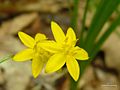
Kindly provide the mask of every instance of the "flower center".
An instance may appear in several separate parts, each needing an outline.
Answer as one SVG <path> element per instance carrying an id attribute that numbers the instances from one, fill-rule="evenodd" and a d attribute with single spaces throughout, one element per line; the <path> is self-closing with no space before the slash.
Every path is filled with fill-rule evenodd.
<path id="1" fill-rule="evenodd" d="M 63 52 L 67 55 L 73 55 L 73 51 L 72 48 L 74 48 L 76 41 L 70 41 L 68 37 L 66 37 L 66 38 L 62 44 L 61 43 L 62 50 L 63 48 L 62 52 Z"/>
<path id="2" fill-rule="evenodd" d="M 74 47 L 65 43 L 63 44 L 62 45 L 62 52 L 67 55 L 72 55 L 71 47 L 72 48 Z"/>

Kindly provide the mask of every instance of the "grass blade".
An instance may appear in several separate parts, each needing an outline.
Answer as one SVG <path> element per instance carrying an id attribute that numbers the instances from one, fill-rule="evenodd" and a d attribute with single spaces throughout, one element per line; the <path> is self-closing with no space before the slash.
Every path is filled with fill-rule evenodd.
<path id="1" fill-rule="evenodd" d="M 120 26 L 120 15 L 111 25 L 106 31 L 96 44 L 94 47 L 93 51 L 91 52 L 94 52 L 90 54 L 90 59 L 87 61 L 82 61 L 80 62 L 81 70 L 81 76 L 83 74 L 86 68 L 91 62 L 92 61 L 99 50 L 101 46 L 102 46 L 105 41 L 116 28 L 119 24 Z"/>
<path id="2" fill-rule="evenodd" d="M 100 48 L 103 44 L 113 31 L 115 31 L 116 28 L 119 24 L 120 26 L 120 15 L 111 25 L 103 35 L 98 41 L 94 47 L 92 51 L 93 51 L 95 52 L 91 53 L 91 58 L 93 59 L 99 50 Z"/>
<path id="3" fill-rule="evenodd" d="M 79 7 L 78 9 L 79 1 L 81 0 L 74 0 L 74 9 L 72 14 L 71 25 L 72 29 L 73 28 L 76 33 L 77 33 L 77 23 L 78 15 L 78 11 Z"/>
<path id="4" fill-rule="evenodd" d="M 84 42 L 85 46 L 85 48 L 89 53 L 91 49 L 91 48 L 93 45 L 96 38 L 100 32 L 103 26 L 108 19 L 116 8 L 117 8 L 119 4 L 119 0 L 114 0 L 114 3 L 113 0 L 108 0 L 110 1 L 106 0 L 101 0 L 100 5 L 99 5 L 95 14 L 95 16 L 94 16 L 89 29 L 87 36 L 85 40 L 85 44 Z"/>
<path id="5" fill-rule="evenodd" d="M 88 5 L 90 0 L 87 0 L 86 3 L 85 9 L 82 22 L 82 27 L 79 40 L 80 40 L 80 47 L 84 46 L 83 45 L 83 38 L 85 27 L 86 15 L 87 17 Z"/>
<path id="6" fill-rule="evenodd" d="M 10 57 L 11 59 L 13 55 L 10 55 L 6 56 L 1 59 L 0 58 L 0 63 L 2 63 L 10 59 Z"/>

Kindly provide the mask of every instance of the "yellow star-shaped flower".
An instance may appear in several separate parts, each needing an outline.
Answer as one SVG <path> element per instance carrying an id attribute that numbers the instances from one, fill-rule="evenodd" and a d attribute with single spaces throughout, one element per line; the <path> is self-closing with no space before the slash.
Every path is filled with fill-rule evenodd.
<path id="1" fill-rule="evenodd" d="M 68 28 L 66 36 L 58 24 L 52 21 L 51 24 L 52 32 L 54 36 L 56 42 L 53 41 L 41 44 L 43 49 L 44 49 L 54 54 L 49 58 L 49 59 L 46 65 L 46 68 L 45 69 L 47 73 L 49 73 L 54 72 L 58 70 L 66 63 L 67 68 L 70 74 L 75 81 L 77 81 L 79 77 L 80 72 L 79 65 L 77 61 L 78 60 L 86 60 L 90 57 L 88 57 L 88 53 L 83 49 L 77 46 L 75 46 L 77 41 L 76 36 L 72 28 Z"/>
<path id="2" fill-rule="evenodd" d="M 27 49 L 23 50 L 15 55 L 13 58 L 14 61 L 26 61 L 32 59 L 32 73 L 35 78 L 39 75 L 46 61 L 47 57 L 47 52 L 43 49 L 40 47 L 38 47 L 38 43 L 40 44 L 42 42 L 46 41 L 46 39 L 47 39 L 45 35 L 43 34 L 38 33 L 35 37 L 35 39 L 34 39 L 30 36 L 22 32 L 19 32 L 18 35 L 23 44 L 27 47 L 28 47 Z"/>

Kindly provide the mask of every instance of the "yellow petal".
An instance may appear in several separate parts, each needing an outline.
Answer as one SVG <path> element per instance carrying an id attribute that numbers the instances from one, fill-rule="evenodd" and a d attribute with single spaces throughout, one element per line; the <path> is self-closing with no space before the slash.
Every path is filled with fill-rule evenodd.
<path id="1" fill-rule="evenodd" d="M 63 42 L 65 39 L 65 34 L 64 33 L 60 27 L 56 22 L 52 21 L 51 24 L 52 33 L 53 33 L 55 40 L 59 43 Z"/>
<path id="2" fill-rule="evenodd" d="M 80 71 L 78 63 L 75 59 L 74 57 L 70 56 L 68 56 L 66 62 L 67 68 L 70 74 L 75 81 L 77 81 L 79 77 Z"/>
<path id="3" fill-rule="evenodd" d="M 38 43 L 38 47 L 39 46 L 47 51 L 48 51 L 52 53 L 56 53 L 62 50 L 62 49 L 56 42 L 52 41 L 46 41 L 42 43 Z"/>
<path id="4" fill-rule="evenodd" d="M 77 46 L 74 48 L 73 54 L 74 52 L 74 57 L 79 60 L 88 60 L 89 59 L 88 54 L 84 49 L 80 48 Z"/>
<path id="5" fill-rule="evenodd" d="M 30 48 L 33 48 L 35 44 L 35 40 L 30 36 L 22 32 L 18 32 L 18 35 L 20 39 L 23 43 L 24 45 Z"/>
<path id="6" fill-rule="evenodd" d="M 41 59 L 43 58 L 37 55 L 35 55 L 32 61 L 32 73 L 35 79 L 38 75 L 39 75 L 43 68 L 44 64 L 43 60 Z"/>
<path id="7" fill-rule="evenodd" d="M 26 49 L 16 54 L 13 58 L 14 61 L 25 61 L 29 60 L 33 58 L 33 54 L 34 54 L 32 49 Z"/>
<path id="8" fill-rule="evenodd" d="M 76 36 L 72 28 L 68 28 L 66 36 L 66 43 L 69 45 L 75 46 L 75 45 L 77 41 Z"/>
<path id="9" fill-rule="evenodd" d="M 36 33 L 35 40 L 36 42 L 40 42 L 39 41 L 47 39 L 45 35 L 40 33 L 38 33 L 37 35 Z"/>
<path id="10" fill-rule="evenodd" d="M 52 56 L 51 56 L 46 65 L 45 71 L 48 73 L 54 72 L 60 69 L 61 67 L 62 69 L 62 67 L 65 63 L 66 59 L 64 55 L 65 54 L 60 53 L 59 54 L 55 54 Z"/>
<path id="11" fill-rule="evenodd" d="M 74 31 L 71 27 L 69 28 L 68 28 L 67 32 L 66 37 L 69 37 L 72 41 L 76 41 L 76 36 Z"/>

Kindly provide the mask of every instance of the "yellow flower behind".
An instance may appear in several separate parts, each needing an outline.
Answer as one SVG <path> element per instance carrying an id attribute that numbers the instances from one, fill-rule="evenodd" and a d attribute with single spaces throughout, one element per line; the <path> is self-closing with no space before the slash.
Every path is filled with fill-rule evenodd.
<path id="1" fill-rule="evenodd" d="M 39 45 L 40 46 L 42 46 L 42 48 L 52 53 L 54 53 L 49 59 L 46 65 L 46 68 L 45 69 L 47 73 L 49 73 L 54 72 L 58 70 L 66 63 L 66 64 L 68 71 L 74 80 L 77 81 L 79 77 L 80 73 L 80 69 L 78 68 L 80 68 L 78 63 L 77 60 L 86 60 L 90 57 L 88 57 L 88 53 L 83 49 L 77 46 L 75 46 L 77 41 L 76 36 L 72 28 L 68 28 L 66 36 L 58 24 L 52 21 L 51 24 L 52 32 L 54 36 L 56 42 L 53 41 L 44 43 Z"/>
<path id="2" fill-rule="evenodd" d="M 34 39 L 30 36 L 22 32 L 19 32 L 18 35 L 23 44 L 28 48 L 24 50 L 23 50 L 16 54 L 13 58 L 14 61 L 26 61 L 32 59 L 32 73 L 35 78 L 39 75 L 41 71 L 44 66 L 44 65 L 46 62 L 48 58 L 47 59 L 48 55 L 48 51 L 47 53 L 45 50 L 40 47 L 38 47 L 38 42 L 40 45 L 41 41 L 42 43 L 47 40 L 46 36 L 43 34 L 38 33 L 35 37 L 35 39 Z"/>

